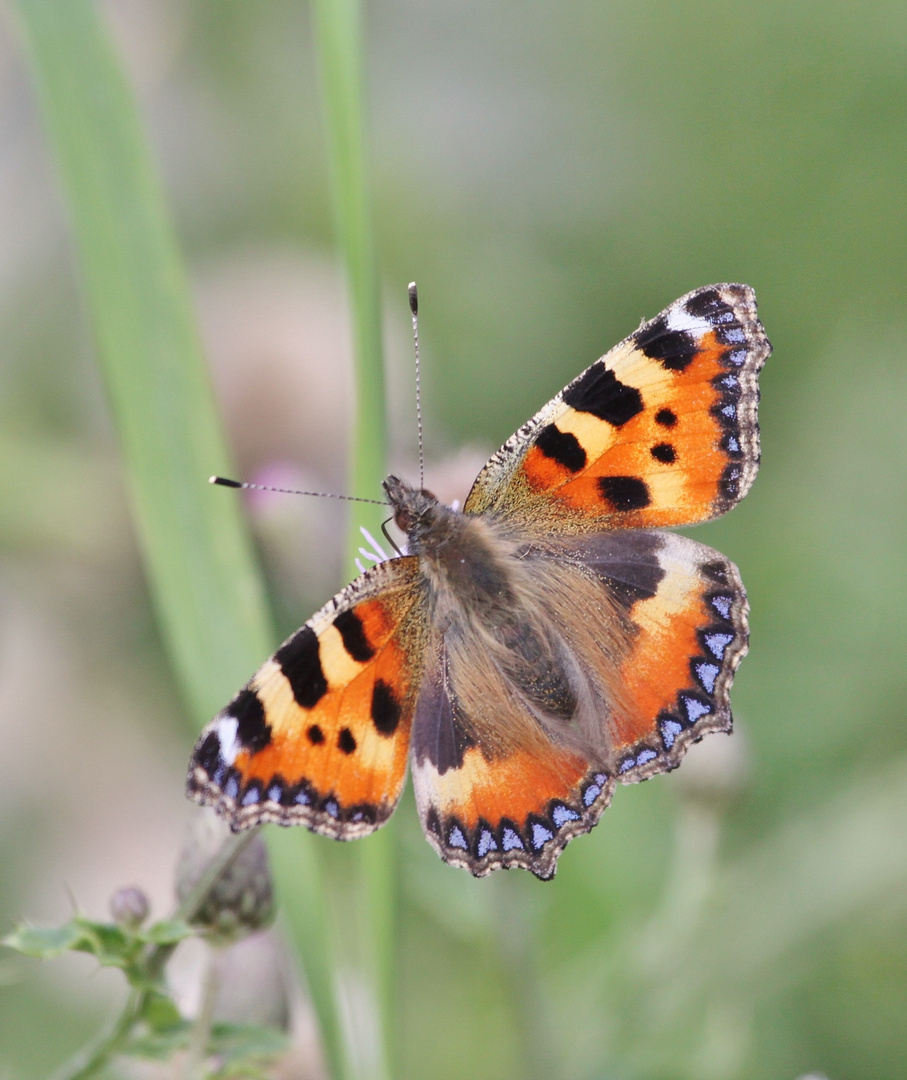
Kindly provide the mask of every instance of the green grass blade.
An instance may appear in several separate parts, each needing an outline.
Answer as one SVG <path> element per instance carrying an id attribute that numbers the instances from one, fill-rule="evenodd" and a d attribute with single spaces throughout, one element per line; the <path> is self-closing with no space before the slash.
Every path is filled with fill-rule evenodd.
<path id="1" fill-rule="evenodd" d="M 351 318 L 356 382 L 356 408 L 352 451 L 350 457 L 350 495 L 381 499 L 386 459 L 385 395 L 379 291 L 371 221 L 366 147 L 363 132 L 361 18 L 359 0 L 317 0 L 314 6 L 316 39 L 329 154 L 332 200 L 337 238 L 345 270 Z M 351 516 L 349 572 L 354 573 L 353 557 L 362 541 L 358 525 L 365 524 L 376 536 L 387 511 L 362 505 Z"/>
<path id="2" fill-rule="evenodd" d="M 385 396 L 379 290 L 372 229 L 363 116 L 361 8 L 359 0 L 316 0 L 314 7 L 316 41 L 327 136 L 335 227 L 345 269 L 352 324 L 356 386 L 356 409 L 349 469 L 351 494 L 376 498 L 386 470 Z M 378 1036 L 377 1045 L 363 1046 L 363 1038 L 352 1030 L 349 1038 L 357 1047 L 353 1068 L 363 1080 L 381 1080 L 391 1074 L 388 1058 L 392 1043 L 395 882 L 394 825 L 390 824 L 348 853 L 333 853 L 329 863 L 333 889 L 345 913 L 349 957 L 369 983 L 376 1013 Z M 359 526 L 366 525 L 376 537 L 388 511 L 381 508 L 358 505 L 351 516 L 348 545 L 348 565 L 352 569 L 361 538 Z"/>
<path id="3" fill-rule="evenodd" d="M 193 322 L 190 299 L 178 250 L 132 97 L 93 4 L 86 0 L 16 0 L 74 231 L 79 270 L 122 449 L 140 540 L 146 557 L 149 580 L 166 645 L 189 708 L 193 730 L 221 706 L 274 646 L 263 591 L 236 498 L 207 487 L 207 476 L 213 471 L 230 471 Z M 329 1067 L 336 1078 L 344 1075 L 324 900 L 312 840 L 301 830 L 273 845 L 278 888 L 289 911 L 319 1021 Z"/>
<path id="4" fill-rule="evenodd" d="M 180 257 L 130 91 L 92 5 L 84 0 L 17 0 L 49 134 L 59 165 L 76 244 L 80 274 L 102 369 L 120 438 L 131 497 L 154 601 L 170 657 L 188 705 L 193 729 L 218 709 L 268 652 L 272 639 L 263 593 L 237 500 L 206 486 L 209 473 L 229 469 L 229 457 L 219 429 L 195 327 Z"/>

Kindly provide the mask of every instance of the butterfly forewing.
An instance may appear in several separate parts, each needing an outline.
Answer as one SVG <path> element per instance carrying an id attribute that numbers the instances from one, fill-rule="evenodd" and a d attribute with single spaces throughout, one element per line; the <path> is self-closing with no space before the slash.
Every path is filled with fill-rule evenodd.
<path id="1" fill-rule="evenodd" d="M 415 557 L 383 562 L 346 588 L 280 647 L 200 736 L 190 765 L 189 793 L 196 801 L 213 806 L 237 829 L 268 821 L 284 824 L 302 823 L 323 834 L 344 840 L 366 834 L 385 822 L 396 804 L 404 781 L 411 721 L 419 683 L 424 631 L 423 593 Z"/>
<path id="2" fill-rule="evenodd" d="M 547 405 L 492 457 L 475 483 L 464 508 L 467 513 L 500 515 L 555 532 L 692 524 L 720 515 L 737 502 L 751 486 L 759 461 L 756 376 L 771 349 L 756 314 L 755 295 L 747 285 L 725 284 L 706 287 L 684 296 L 596 362 Z"/>

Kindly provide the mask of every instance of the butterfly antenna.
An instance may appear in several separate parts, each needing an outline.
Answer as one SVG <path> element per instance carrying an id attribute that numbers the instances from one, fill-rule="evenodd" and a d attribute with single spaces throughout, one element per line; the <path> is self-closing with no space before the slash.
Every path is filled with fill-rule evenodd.
<path id="1" fill-rule="evenodd" d="M 424 488 L 424 455 L 423 424 L 421 402 L 421 378 L 418 331 L 418 296 L 416 282 L 410 282 L 408 289 L 409 300 L 412 316 L 415 362 L 416 404 L 420 473 L 420 489 Z"/>
<path id="2" fill-rule="evenodd" d="M 246 482 L 241 482 L 213 474 L 209 479 L 209 483 L 236 489 L 255 490 L 296 495 L 331 498 L 346 501 L 354 501 L 384 506 L 390 505 L 385 501 L 322 492 L 304 491 L 293 489 L 288 489 Z"/>

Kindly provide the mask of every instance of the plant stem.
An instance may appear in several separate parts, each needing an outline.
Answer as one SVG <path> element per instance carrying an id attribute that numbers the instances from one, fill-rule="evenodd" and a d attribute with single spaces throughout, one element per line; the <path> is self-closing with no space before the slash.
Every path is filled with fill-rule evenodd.
<path id="1" fill-rule="evenodd" d="M 14 0 L 52 149 L 55 153 L 73 236 L 78 275 L 123 459 L 124 473 L 151 593 L 167 652 L 186 704 L 186 721 L 193 734 L 223 704 L 274 645 L 264 592 L 239 502 L 209 489 L 206 478 L 214 471 L 230 471 L 229 456 L 222 436 L 194 320 L 191 298 L 176 238 L 133 96 L 96 4 L 88 0 Z"/>
<path id="2" fill-rule="evenodd" d="M 204 1061 L 211 1034 L 218 986 L 219 955 L 210 947 L 205 960 L 202 984 L 202 991 L 198 1013 L 192 1025 L 189 1044 L 183 1066 L 182 1072 L 184 1080 L 191 1080 L 199 1073 Z"/>
<path id="3" fill-rule="evenodd" d="M 385 474 L 386 441 L 385 398 L 379 289 L 372 228 L 366 141 L 364 133 L 362 19 L 361 0 L 315 0 L 313 11 L 327 139 L 335 228 L 346 274 L 353 332 L 356 408 L 349 472 L 351 494 L 374 497 Z M 352 1015 L 348 1009 L 347 1039 L 351 1072 L 365 1080 L 382 1080 L 391 1074 L 388 1060 L 393 999 L 395 849 L 393 827 L 387 825 L 351 852 L 333 852 L 325 862 L 335 903 L 337 948 L 364 984 L 365 992 L 346 999 L 359 1002 L 363 1011 L 375 1010 L 375 1017 Z M 379 508 L 358 508 L 349 525 L 347 562 L 351 573 L 361 539 L 358 526 L 365 524 L 375 536 L 386 513 Z"/>
<path id="4" fill-rule="evenodd" d="M 90 1044 L 77 1053 L 52 1074 L 51 1080 L 90 1080 L 103 1068 L 125 1043 L 137 1018 L 141 1015 L 146 996 L 143 992 L 132 990 L 122 1012 L 107 1030 L 103 1032 Z"/>
<path id="5" fill-rule="evenodd" d="M 356 409 L 349 469 L 350 495 L 378 498 L 385 473 L 386 446 L 385 397 L 380 302 L 371 217 L 367 153 L 363 119 L 361 6 L 359 0 L 314 0 L 316 42 L 327 140 L 335 231 L 345 271 L 351 320 L 356 391 Z M 376 536 L 386 511 L 362 506 L 350 526 L 348 569 L 352 576 L 355 569 L 354 557 L 362 541 L 358 526 L 364 523 Z"/>

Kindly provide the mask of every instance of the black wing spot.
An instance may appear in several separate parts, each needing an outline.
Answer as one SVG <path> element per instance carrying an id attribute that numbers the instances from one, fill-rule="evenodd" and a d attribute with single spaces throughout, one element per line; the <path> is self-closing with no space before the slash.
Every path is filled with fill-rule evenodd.
<path id="1" fill-rule="evenodd" d="M 237 738 L 244 748 L 251 754 L 257 753 L 266 747 L 271 741 L 271 728 L 266 722 L 264 708 L 257 694 L 248 687 L 241 691 L 226 710 L 237 722 Z"/>
<path id="2" fill-rule="evenodd" d="M 375 650 L 367 639 L 362 621 L 354 610 L 347 610 L 335 616 L 333 625 L 340 633 L 345 650 L 352 659 L 359 663 L 365 663 L 374 656 Z"/>
<path id="3" fill-rule="evenodd" d="M 569 406 L 579 411 L 589 413 L 618 427 L 623 425 L 643 410 L 642 397 L 638 389 L 620 382 L 612 371 L 599 362 L 592 366 L 564 391 L 563 400 Z"/>
<path id="4" fill-rule="evenodd" d="M 635 343 L 647 357 L 659 361 L 665 369 L 673 371 L 684 371 L 693 360 L 698 351 L 697 341 L 687 332 L 682 330 L 669 330 L 665 316 L 660 316 L 634 334 Z"/>
<path id="5" fill-rule="evenodd" d="M 677 422 L 677 416 L 671 409 L 663 408 L 656 413 L 655 422 L 663 427 L 671 428 L 675 426 Z"/>
<path id="6" fill-rule="evenodd" d="M 638 477 L 622 476 L 607 476 L 598 478 L 598 485 L 603 498 L 609 502 L 616 511 L 630 511 L 642 509 L 651 504 L 651 497 L 648 487 L 644 481 Z"/>
<path id="7" fill-rule="evenodd" d="M 400 720 L 402 711 L 401 706 L 392 688 L 380 678 L 375 680 L 372 697 L 371 708 L 371 717 L 376 729 L 380 735 L 387 737 L 392 736 L 396 730 Z"/>
<path id="8" fill-rule="evenodd" d="M 673 464 L 676 460 L 677 455 L 675 449 L 671 444 L 665 443 L 660 443 L 650 448 L 650 455 L 656 460 L 664 464 Z"/>
<path id="9" fill-rule="evenodd" d="M 587 460 L 587 455 L 577 439 L 572 433 L 560 431 L 554 424 L 550 424 L 541 429 L 536 439 L 535 445 L 547 457 L 555 461 L 571 472 L 576 473 L 585 467 Z"/>
<path id="10" fill-rule="evenodd" d="M 441 822 L 436 807 L 430 806 L 426 817 L 425 824 L 426 829 L 440 839 L 441 833 Z"/>
<path id="11" fill-rule="evenodd" d="M 303 708 L 312 709 L 327 692 L 327 683 L 321 666 L 317 636 L 311 627 L 306 626 L 301 629 L 282 646 L 274 656 L 290 684 L 296 701 Z"/>
<path id="12" fill-rule="evenodd" d="M 727 562 L 715 560 L 710 562 L 701 564 L 700 571 L 703 575 L 712 581 L 722 585 L 728 585 Z"/>
<path id="13" fill-rule="evenodd" d="M 664 541 L 657 533 L 635 532 L 631 539 L 625 534 L 611 532 L 599 535 L 595 544 L 596 552 L 589 554 L 587 564 L 602 581 L 606 583 L 616 599 L 629 610 L 637 601 L 653 598 L 665 576 L 659 557 Z"/>
<path id="14" fill-rule="evenodd" d="M 697 318 L 701 318 L 711 322 L 717 321 L 722 322 L 727 320 L 720 317 L 721 313 L 730 311 L 728 306 L 715 289 L 706 289 L 698 292 L 688 300 L 684 306 L 687 312 Z"/>
<path id="15" fill-rule="evenodd" d="M 219 737 L 215 731 L 211 731 L 206 735 L 194 756 L 195 763 L 202 768 L 208 776 L 214 776 L 220 762 L 221 748 Z"/>
<path id="16" fill-rule="evenodd" d="M 309 727 L 306 733 L 309 740 L 313 745 L 322 745 L 325 741 L 325 736 L 319 725 L 315 724 Z"/>
<path id="17" fill-rule="evenodd" d="M 338 736 L 337 747 L 345 754 L 350 755 L 356 750 L 357 742 L 351 731 L 348 727 L 342 727 Z"/>

